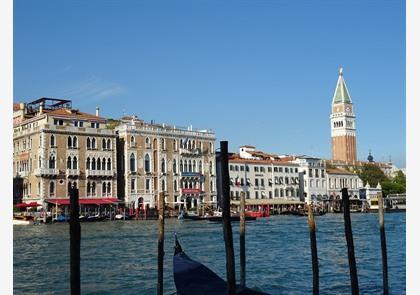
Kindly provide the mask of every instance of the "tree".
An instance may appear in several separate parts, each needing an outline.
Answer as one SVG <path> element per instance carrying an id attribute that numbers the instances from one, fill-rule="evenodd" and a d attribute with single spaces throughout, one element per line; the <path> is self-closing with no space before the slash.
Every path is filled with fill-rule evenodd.
<path id="1" fill-rule="evenodd" d="M 368 181 L 371 186 L 375 186 L 379 183 L 383 184 L 386 180 L 388 180 L 383 171 L 377 165 L 373 164 L 364 164 L 361 169 L 359 173 L 359 176 L 363 182 L 364 187 Z"/>

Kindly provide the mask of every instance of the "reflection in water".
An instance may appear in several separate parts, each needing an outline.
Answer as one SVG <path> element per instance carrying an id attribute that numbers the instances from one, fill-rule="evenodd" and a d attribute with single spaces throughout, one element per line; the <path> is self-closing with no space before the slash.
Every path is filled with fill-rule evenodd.
<path id="1" fill-rule="evenodd" d="M 117 222 L 82 223 L 81 280 L 83 294 L 155 294 L 157 268 L 157 221 L 115 221 Z M 269 218 L 247 223 L 246 235 L 247 265 L 247 282 L 250 287 L 257 287 L 272 294 L 310 294 L 312 281 L 310 243 L 306 218 L 293 216 L 274 216 Z M 14 226 L 14 290 L 16 294 L 69 294 L 69 229 L 67 223 L 37 226 Z M 223 235 L 221 224 L 198 221 L 181 221 L 171 219 L 166 221 L 165 235 L 164 294 L 170 294 L 175 292 L 172 275 L 173 233 L 177 232 L 186 253 L 192 258 L 205 264 L 222 277 L 226 277 Z M 320 289 L 322 294 L 351 294 L 343 219 L 342 215 L 330 214 L 316 218 L 319 263 L 320 269 Z M 379 230 L 376 214 L 352 214 L 352 224 L 360 289 L 361 294 L 381 294 L 382 281 Z M 405 213 L 394 213 L 385 215 L 387 238 L 390 290 L 392 294 L 405 294 Z M 235 247 L 237 277 L 239 281 L 239 230 L 237 222 L 233 226 Z"/>

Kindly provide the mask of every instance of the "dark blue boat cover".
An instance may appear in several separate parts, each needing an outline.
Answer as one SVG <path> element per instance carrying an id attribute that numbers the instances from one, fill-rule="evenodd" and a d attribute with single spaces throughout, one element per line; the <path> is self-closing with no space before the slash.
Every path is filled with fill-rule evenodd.
<path id="1" fill-rule="evenodd" d="M 228 294 L 227 287 L 227 283 L 211 270 L 202 264 L 191 259 L 183 252 L 177 240 L 176 242 L 175 253 L 173 259 L 173 268 L 175 285 L 177 290 L 177 294 L 182 295 L 221 295 Z M 258 295 L 269 294 L 252 290 L 248 288 L 243 288 L 238 285 L 236 294 L 247 295 Z"/>

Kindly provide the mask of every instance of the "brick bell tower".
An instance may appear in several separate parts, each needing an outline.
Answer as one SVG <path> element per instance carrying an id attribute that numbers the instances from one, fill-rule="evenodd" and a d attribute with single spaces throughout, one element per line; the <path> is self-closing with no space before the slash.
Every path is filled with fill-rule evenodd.
<path id="1" fill-rule="evenodd" d="M 330 116 L 331 128 L 332 160 L 336 160 L 345 162 L 348 164 L 352 164 L 357 160 L 356 145 L 356 136 L 355 115 L 353 112 L 353 104 L 343 77 L 343 69 L 340 67 L 338 80 L 332 102 L 332 111 Z"/>

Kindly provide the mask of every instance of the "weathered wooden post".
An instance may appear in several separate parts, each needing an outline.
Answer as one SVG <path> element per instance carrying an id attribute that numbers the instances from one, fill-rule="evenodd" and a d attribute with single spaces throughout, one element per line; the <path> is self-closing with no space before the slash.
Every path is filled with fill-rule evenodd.
<path id="1" fill-rule="evenodd" d="M 159 200 L 158 198 L 159 206 L 159 211 L 158 234 L 158 273 L 157 294 L 159 295 L 163 295 L 163 275 L 164 253 L 164 220 L 165 198 L 165 194 L 166 193 L 163 192 L 159 193 Z"/>
<path id="2" fill-rule="evenodd" d="M 387 257 L 386 240 L 384 222 L 384 210 L 382 192 L 378 192 L 378 208 L 379 222 L 380 232 L 381 246 L 382 258 L 383 280 L 383 293 L 384 295 L 388 295 L 389 291 L 388 290 L 388 272 Z"/>
<path id="3" fill-rule="evenodd" d="M 225 245 L 226 257 L 226 271 L 227 275 L 228 291 L 229 295 L 233 295 L 236 294 L 236 283 L 235 272 L 234 253 L 231 222 L 230 219 L 230 191 L 228 159 L 228 141 L 221 141 L 221 165 L 222 187 L 222 213 L 223 229 Z"/>
<path id="4" fill-rule="evenodd" d="M 80 249 L 81 231 L 79 219 L 79 193 L 77 188 L 72 187 L 70 190 L 70 222 L 69 226 L 70 230 L 70 281 L 71 295 L 81 295 L 80 280 Z"/>
<path id="5" fill-rule="evenodd" d="M 308 205 L 308 224 L 310 236 L 311 248 L 312 259 L 313 281 L 313 294 L 319 294 L 319 269 L 317 252 L 316 231 L 316 226 L 314 217 L 313 212 L 313 207 L 312 205 Z"/>
<path id="6" fill-rule="evenodd" d="M 240 196 L 240 285 L 244 287 L 246 286 L 246 263 L 245 242 L 245 193 L 241 191 Z"/>
<path id="7" fill-rule="evenodd" d="M 349 197 L 347 188 L 344 188 L 341 190 L 342 194 L 342 200 L 344 216 L 345 233 L 346 237 L 349 264 L 351 281 L 352 293 L 354 295 L 359 294 L 359 290 L 357 272 L 357 268 L 356 264 L 354 247 L 353 240 L 351 224 L 350 212 L 349 201 Z"/>

